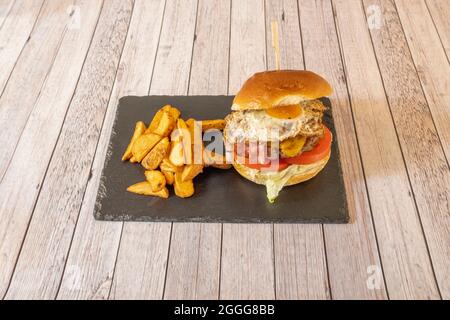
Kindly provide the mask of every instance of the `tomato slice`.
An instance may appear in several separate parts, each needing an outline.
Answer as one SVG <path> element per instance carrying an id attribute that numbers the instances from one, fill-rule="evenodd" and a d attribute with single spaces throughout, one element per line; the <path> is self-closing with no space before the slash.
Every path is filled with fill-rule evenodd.
<path id="1" fill-rule="evenodd" d="M 313 163 L 321 160 L 329 154 L 331 147 L 332 138 L 332 134 L 328 128 L 324 125 L 324 135 L 318 143 L 315 148 L 309 151 L 304 152 L 297 156 L 290 158 L 286 158 L 283 160 L 287 163 L 291 164 L 304 165 Z"/>
<path id="2" fill-rule="evenodd" d="M 242 164 L 250 168 L 259 170 L 264 171 L 281 171 L 287 168 L 290 164 L 285 161 L 286 160 L 281 158 L 276 161 L 277 162 L 274 161 L 266 164 L 254 163 L 249 163 L 248 159 L 246 158 L 245 157 L 245 162 L 246 163 Z"/>
<path id="3" fill-rule="evenodd" d="M 242 155 L 237 155 L 236 149 L 235 151 L 235 159 L 239 163 L 248 167 L 252 169 L 260 170 L 273 171 L 281 171 L 287 168 L 289 165 L 285 160 L 285 159 L 280 158 L 275 161 L 271 161 L 271 159 L 267 158 L 264 159 L 264 163 L 256 163 L 252 161 L 247 157 Z"/>

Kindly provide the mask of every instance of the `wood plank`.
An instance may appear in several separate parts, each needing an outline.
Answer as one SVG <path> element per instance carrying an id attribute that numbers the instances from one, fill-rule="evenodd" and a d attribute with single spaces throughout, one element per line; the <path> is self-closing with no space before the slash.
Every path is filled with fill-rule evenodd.
<path id="1" fill-rule="evenodd" d="M 124 298 L 161 299 L 164 294 L 164 282 L 166 273 L 168 253 L 172 226 L 170 223 L 125 223 L 115 272 L 111 298 L 120 299 Z M 150 94 L 187 94 L 197 10 L 197 0 L 190 1 L 167 1 L 165 11 L 164 18 L 150 90 Z"/>
<path id="2" fill-rule="evenodd" d="M 448 163 L 450 160 L 450 117 L 450 113 L 449 109 L 450 101 L 450 65 L 446 56 L 432 20 L 423 1 L 411 0 L 413 1 L 396 1 L 396 6 L 411 52 L 427 101 L 433 117 Z"/>
<path id="3" fill-rule="evenodd" d="M 0 125 L 3 129 L 0 134 L 0 142 L 2 149 L 0 156 L 0 179 L 2 178 L 8 166 L 16 145 L 21 135 L 30 113 L 40 93 L 41 89 L 50 70 L 69 21 L 66 10 L 74 1 L 68 0 L 52 1 L 45 2 L 32 33 L 18 38 L 18 45 L 12 39 L 0 44 L 12 47 L 5 50 L 6 56 L 1 54 L 0 58 L 5 58 L 5 62 L 0 62 L 0 66 L 7 71 L 0 76 L 0 85 L 3 92 L 0 98 Z M 26 45 L 22 51 L 18 60 L 16 59 L 21 49 L 16 47 L 25 41 Z M 22 23 L 22 27 L 31 30 L 30 22 L 27 18 L 27 23 Z M 39 8 L 34 8 L 35 13 Z M 7 30 L 6 26 L 1 30 Z M 14 72 L 10 72 L 14 66 Z"/>
<path id="4" fill-rule="evenodd" d="M 5 20 L 9 14 L 15 2 L 15 0 L 0 0 L 0 30 L 3 26 L 3 24 Z"/>
<path id="5" fill-rule="evenodd" d="M 6 229 L 2 229 L 5 239 L 9 239 L 1 247 L 0 251 L 10 258 L 5 262 L 5 279 L 11 276 L 12 268 L 17 258 L 19 248 L 23 240 L 40 188 L 43 179 L 60 131 L 69 104 L 72 98 L 98 19 L 101 10 L 102 0 L 86 1 L 78 3 L 80 10 L 85 13 L 80 29 L 66 32 L 61 43 L 61 48 L 58 52 L 47 78 L 28 120 L 23 133 L 16 147 L 8 169 L 0 185 L 0 202 L 5 222 Z M 20 179 L 24 174 L 26 172 L 26 179 Z"/>
<path id="6" fill-rule="evenodd" d="M 8 80 L 19 56 L 24 46 L 27 42 L 34 25 L 38 17 L 44 1 L 36 1 L 18 0 L 11 8 L 11 4 L 4 1 L 0 5 L 0 70 L 3 70 L 0 74 L 0 93 L 3 91 Z"/>
<path id="7" fill-rule="evenodd" d="M 450 56 L 450 3 L 448 0 L 426 0 L 426 4 L 438 33 L 442 44 L 446 53 L 448 60 Z"/>
<path id="8" fill-rule="evenodd" d="M 221 224 L 186 223 L 174 223 L 173 227 L 164 295 L 164 299 L 217 299 L 219 295 L 220 261 L 221 245 Z M 215 1 L 215 2 L 200 0 L 197 17 L 196 34 L 194 44 L 190 79 L 189 84 L 189 94 L 198 95 L 227 94 L 229 39 L 231 1 L 227 0 Z"/>
<path id="9" fill-rule="evenodd" d="M 221 279 L 220 299 L 275 299 L 274 259 L 273 252 L 273 224 L 223 224 L 223 233 Z M 229 89 L 229 94 L 235 94 L 246 79 L 256 72 L 266 70 L 265 25 L 264 2 L 256 1 L 236 1 L 232 3 L 231 22 Z"/>
<path id="10" fill-rule="evenodd" d="M 110 294 L 114 270 L 123 224 L 115 222 L 109 222 L 95 221 L 92 216 L 101 174 L 118 102 L 121 97 L 127 95 L 146 95 L 151 79 L 154 61 L 156 54 L 164 9 L 165 0 L 156 1 L 136 0 L 134 7 L 127 38 L 112 93 L 107 110 L 90 177 L 81 209 L 66 267 L 57 299 L 107 299 Z M 142 33 L 141 30 L 149 30 Z"/>
<path id="11" fill-rule="evenodd" d="M 332 299 L 387 299 L 382 272 L 379 279 L 380 288 L 373 290 L 368 288 L 366 282 L 369 275 L 367 271 L 369 266 L 377 266 L 381 269 L 376 240 L 366 188 L 353 121 L 352 114 L 336 30 L 331 2 L 318 0 L 299 0 L 301 29 L 302 30 L 306 68 L 317 72 L 325 77 L 335 89 L 331 97 L 334 121 L 338 137 L 344 181 L 347 194 L 347 200 L 352 223 L 347 225 L 324 225 L 324 234 L 326 245 L 326 252 L 331 289 Z"/>
<path id="12" fill-rule="evenodd" d="M 37 195 L 63 121 L 66 109 L 72 96 L 90 41 L 90 37 L 95 27 L 101 4 L 92 3 L 91 7 L 92 13 L 86 16 L 86 22 L 81 29 L 86 35 L 76 31 L 66 33 L 62 42 L 68 47 L 58 52 L 57 57 L 50 63 L 54 66 L 46 77 L 46 81 L 42 88 L 34 86 L 34 81 L 39 84 L 42 79 L 34 78 L 44 75 L 31 72 L 28 78 L 20 74 L 16 77 L 19 82 L 11 84 L 5 93 L 3 102 L 8 103 L 14 98 L 19 99 L 13 103 L 19 108 L 34 108 L 22 137 L 17 145 L 8 145 L 15 149 L 15 156 L 11 162 L 9 169 L 0 183 L 0 210 L 2 217 L 0 224 L 0 255 L 5 257 L 0 263 L 0 296 L 4 295 L 12 274 L 30 218 Z M 39 42 L 45 42 L 46 36 L 42 31 L 48 31 L 49 26 L 42 26 L 39 21 L 31 41 L 27 46 L 25 52 L 30 44 L 35 50 Z M 16 70 L 23 72 L 36 64 L 34 60 L 23 59 Z M 49 15 L 54 10 L 62 16 L 61 8 L 52 6 L 44 9 L 40 19 L 45 19 L 45 14 Z M 31 93 L 34 89 L 35 97 L 24 95 L 22 85 L 26 81 Z M 65 18 L 60 17 L 58 22 L 54 18 L 48 17 L 55 22 L 55 30 L 65 25 Z M 11 130 L 16 133 L 17 129 L 8 125 L 2 134 L 6 140 L 6 133 Z M 39 56 L 42 52 L 31 51 L 26 54 Z M 55 51 L 57 43 L 49 41 L 49 51 L 53 44 Z M 6 105 L 0 111 L 3 117 L 3 110 L 11 108 Z M 7 122 L 10 116 L 5 114 Z M 33 85 L 29 85 L 31 79 Z M 36 102 L 32 101 L 36 97 Z"/>
<path id="13" fill-rule="evenodd" d="M 274 224 L 274 250 L 275 260 L 276 296 L 280 299 L 330 299 L 325 251 L 321 224 L 312 225 L 290 224 Z M 300 31 L 298 5 L 297 0 L 287 0 L 283 1 L 269 0 L 266 3 L 266 38 L 268 69 L 276 69 L 275 54 L 272 44 L 271 22 L 276 21 L 278 25 L 281 69 L 304 69 L 302 42 Z"/>
<path id="14" fill-rule="evenodd" d="M 128 27 L 132 9 L 132 1 L 106 1 L 103 7 L 96 31 L 81 74 L 79 83 L 70 106 L 35 207 L 27 233 L 6 298 L 10 299 L 27 298 L 38 298 L 51 299 L 55 298 L 60 283 L 84 193 L 110 93 L 112 88 Z M 83 24 L 87 24 L 87 11 L 98 11 L 99 3 L 89 0 L 77 3 L 81 12 L 85 12 Z"/>
<path id="15" fill-rule="evenodd" d="M 364 13 L 361 3 L 357 6 L 352 5 L 345 1 L 338 0 L 333 2 L 336 15 L 336 22 L 340 39 L 355 122 L 371 206 L 386 283 L 390 299 L 420 299 L 439 298 L 439 295 L 420 222 L 415 205 L 397 136 L 395 130 L 370 38 Z"/>
<path id="16" fill-rule="evenodd" d="M 429 249 L 439 287 L 443 298 L 450 298 L 450 280 L 448 272 L 450 264 L 450 223 L 448 216 L 450 205 L 450 171 L 429 109 L 409 50 L 395 6 L 392 1 L 364 0 L 365 8 L 374 5 L 381 7 L 383 28 L 371 30 L 373 42 L 388 98 L 402 149 Z"/>

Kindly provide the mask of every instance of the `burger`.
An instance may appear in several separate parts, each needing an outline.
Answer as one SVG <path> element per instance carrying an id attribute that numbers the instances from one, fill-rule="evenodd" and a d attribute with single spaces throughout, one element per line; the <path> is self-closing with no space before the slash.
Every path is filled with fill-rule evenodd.
<path id="1" fill-rule="evenodd" d="M 318 98 L 328 96 L 333 92 L 330 84 L 322 77 L 310 71 L 286 70 L 280 70 L 257 73 L 247 80 L 235 97 L 232 106 L 232 112 L 225 118 L 224 139 L 228 152 L 232 154 L 232 163 L 237 172 L 245 178 L 258 184 L 265 185 L 267 190 L 267 196 L 270 202 L 274 202 L 283 188 L 306 181 L 316 176 L 325 166 L 329 160 L 332 140 L 332 135 L 330 131 L 323 123 L 323 115 L 326 108 Z"/>

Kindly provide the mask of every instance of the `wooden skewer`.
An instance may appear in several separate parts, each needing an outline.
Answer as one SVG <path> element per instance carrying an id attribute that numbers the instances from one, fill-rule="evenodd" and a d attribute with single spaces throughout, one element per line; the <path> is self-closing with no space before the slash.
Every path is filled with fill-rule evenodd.
<path id="1" fill-rule="evenodd" d="M 273 21 L 271 22 L 272 40 L 272 45 L 274 49 L 275 53 L 275 59 L 276 69 L 279 70 L 280 70 L 280 59 L 279 40 L 278 27 L 278 23 L 277 21 Z"/>

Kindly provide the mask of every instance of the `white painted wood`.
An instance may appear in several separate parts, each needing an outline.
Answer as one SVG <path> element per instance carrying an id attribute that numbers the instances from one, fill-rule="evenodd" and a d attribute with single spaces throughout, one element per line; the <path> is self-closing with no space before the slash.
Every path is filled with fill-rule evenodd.
<path id="1" fill-rule="evenodd" d="M 165 280 L 165 274 L 167 262 L 167 256 L 170 239 L 170 224 L 129 222 L 124 225 L 123 235 L 120 247 L 110 298 L 115 299 L 162 299 L 163 295 L 163 288 Z"/>
<path id="2" fill-rule="evenodd" d="M 104 162 L 117 106 L 120 97 L 128 95 L 147 95 L 152 74 L 153 64 L 156 53 L 165 3 L 164 0 L 153 1 L 143 0 L 137 0 L 134 5 L 133 13 L 125 45 L 104 122 L 101 136 L 98 145 L 90 176 L 75 232 L 73 241 L 59 292 L 58 299 L 108 299 L 111 290 L 113 274 L 122 231 L 122 223 L 96 221 L 92 218 L 100 177 Z M 142 33 L 141 30 L 149 30 Z M 150 237 L 147 233 L 145 237 Z"/>
<path id="3" fill-rule="evenodd" d="M 122 240 L 117 260 L 117 267 L 114 275 L 113 290 L 111 294 L 111 298 L 119 299 L 124 298 L 161 299 L 163 295 L 171 230 L 171 223 L 125 223 L 123 229 Z M 189 1 L 167 1 L 155 65 L 149 94 L 187 94 L 197 10 L 197 1 L 191 0 Z M 147 235 L 151 235 L 139 238 L 139 235 Z"/>
<path id="4" fill-rule="evenodd" d="M 16 147 L 8 169 L 0 185 L 0 198 L 2 217 L 5 222 L 6 229 L 2 228 L 2 233 L 5 240 L 0 247 L 0 252 L 9 258 L 0 264 L 6 279 L 11 277 L 12 268 L 17 258 L 20 246 L 23 240 L 40 188 L 43 179 L 65 117 L 68 106 L 72 98 L 98 19 L 102 4 L 101 0 L 91 1 L 78 2 L 80 10 L 85 13 L 79 30 L 73 30 L 66 32 L 55 60 L 28 120 L 23 133 Z"/>
<path id="5" fill-rule="evenodd" d="M 324 236 L 326 244 L 326 251 L 331 289 L 332 299 L 383 299 L 387 298 L 384 286 L 383 273 L 379 278 L 380 287 L 375 290 L 368 289 L 366 282 L 368 277 L 367 270 L 369 266 L 378 266 L 381 271 L 381 264 L 379 260 L 378 251 L 371 215 L 355 132 L 342 62 L 331 3 L 330 1 L 312 0 L 299 0 L 301 29 L 302 31 L 306 68 L 322 75 L 328 80 L 334 89 L 334 93 L 330 98 L 332 103 L 334 123 L 337 131 L 341 162 L 347 197 L 347 201 L 352 223 L 345 225 L 324 225 Z"/>
<path id="6" fill-rule="evenodd" d="M 4 90 L 0 98 L 0 127 L 4 129 L 0 133 L 0 145 L 2 145 L 2 151 L 0 155 L 0 179 L 3 177 L 18 141 L 34 104 L 39 96 L 41 89 L 50 70 L 69 21 L 69 17 L 66 10 L 74 1 L 66 0 L 60 1 L 49 1 L 44 4 L 35 27 L 28 41 L 28 35 L 17 37 L 18 44 L 11 40 L 0 40 L 5 42 L 0 45 L 8 45 L 4 55 L 0 52 L 0 57 L 6 60 L 0 62 L 2 69 L 0 77 L 0 89 Z M 21 49 L 16 47 L 25 41 L 27 42 L 18 60 L 15 61 Z M 32 28 L 30 19 L 26 19 L 23 28 Z M 6 25 L 0 32 L 8 29 Z M 34 7 L 34 11 L 40 10 Z M 10 72 L 14 66 L 14 72 Z M 4 67 L 6 72 L 2 73 Z"/>
<path id="7" fill-rule="evenodd" d="M 11 9 L 13 6 L 15 2 L 15 0 L 0 0 L 0 29 L 1 29 L 5 20 L 9 14 Z"/>
<path id="8" fill-rule="evenodd" d="M 132 9 L 132 1 L 113 0 L 105 2 L 92 43 L 81 74 L 79 83 L 70 106 L 47 172 L 27 233 L 6 298 L 9 299 L 36 298 L 54 299 L 59 287 L 86 186 L 99 135 L 127 32 Z M 101 3 L 88 0 L 77 3 L 84 17 L 82 25 L 87 24 L 89 16 L 96 22 Z M 68 43 L 64 50 L 72 48 Z M 73 30 L 67 30 L 66 37 Z M 25 177 L 23 188 L 27 187 Z M 55 62 L 54 67 L 60 65 Z"/>
<path id="9" fill-rule="evenodd" d="M 67 22 L 66 7 L 72 2 L 66 1 L 47 3 L 43 9 L 31 38 L 18 61 L 16 67 L 3 95 L 0 99 L 0 121 L 3 125 L 4 130 L 0 133 L 0 140 L 8 141 L 2 148 L 1 168 L 2 168 L 0 188 L 0 247 L 0 275 L 0 296 L 4 296 L 10 280 L 40 187 L 40 183 L 47 167 L 54 143 L 47 146 L 48 141 L 40 136 L 53 132 L 55 141 L 67 107 L 76 84 L 84 55 L 90 42 L 91 29 L 95 28 L 95 23 L 86 23 L 87 36 L 81 37 L 74 33 L 67 35 L 66 43 L 69 47 L 59 57 L 56 67 L 49 78 L 47 83 L 42 87 L 45 75 L 54 62 L 45 56 L 57 54 L 60 38 Z M 28 117 L 23 111 L 31 109 L 38 98 L 37 114 L 30 118 L 30 124 L 19 147 L 13 139 L 20 138 L 21 130 L 16 125 L 19 121 L 25 125 Z M 59 114 L 59 127 L 50 127 L 44 122 L 40 123 L 39 119 L 45 118 L 52 119 L 52 113 Z M 3 173 L 6 169 L 13 151 L 17 148 L 20 157 L 11 162 L 11 170 L 3 178 Z M 46 147 L 47 152 L 41 151 L 32 144 L 38 139 L 40 144 Z M 54 32 L 50 37 L 47 33 L 51 26 L 47 23 L 53 23 Z M 75 45 L 81 47 L 73 52 L 69 51 Z M 41 59 L 41 64 L 36 65 L 36 58 Z M 61 75 L 67 76 L 66 80 L 61 80 Z M 75 68 L 67 67 L 72 62 Z M 62 83 L 69 87 L 58 87 Z M 61 97 L 54 94 L 56 92 L 60 93 Z M 45 50 L 41 44 L 45 42 Z"/>
<path id="10" fill-rule="evenodd" d="M 430 109 L 448 161 L 450 161 L 450 120 L 450 65 L 435 28 L 432 20 L 423 1 L 412 0 L 410 1 L 395 1 L 398 12 L 411 52 Z"/>
<path id="11" fill-rule="evenodd" d="M 370 38 L 362 5 L 355 6 L 346 1 L 333 1 L 344 62 L 361 154 L 377 236 L 380 253 L 389 296 L 394 299 L 439 298 L 439 295 L 421 227 L 400 148 Z"/>
<path id="12" fill-rule="evenodd" d="M 174 223 L 172 233 L 169 258 L 164 295 L 164 299 L 217 299 L 219 295 L 220 261 L 221 247 L 221 224 L 187 223 Z M 197 16 L 196 35 L 194 43 L 191 72 L 188 92 L 192 95 L 200 95 L 227 94 L 230 15 L 231 0 L 211 1 L 200 0 Z"/>
<path id="13" fill-rule="evenodd" d="M 378 58 L 396 127 L 398 132 L 423 227 L 441 294 L 443 299 L 450 299 L 450 231 L 450 172 L 427 101 L 423 93 L 419 79 L 421 72 L 417 75 L 413 61 L 408 48 L 407 40 L 402 31 L 401 24 L 394 3 L 385 1 L 377 1 L 384 13 L 383 18 L 391 23 L 378 31 L 372 31 L 372 37 L 378 53 Z M 437 65 L 427 61 L 425 65 L 429 66 L 427 77 L 432 77 L 434 82 L 447 82 L 450 86 L 449 73 L 446 79 L 439 79 L 440 71 L 435 69 Z M 431 23 L 425 14 L 420 15 L 411 13 L 411 19 L 416 18 L 414 23 L 423 25 Z M 444 100 L 440 101 L 431 100 L 431 103 L 440 102 L 433 107 L 449 114 L 449 104 L 445 102 L 445 93 Z M 437 50 L 436 43 L 434 49 L 423 46 L 421 50 Z M 423 86 L 428 88 L 431 81 L 425 81 Z M 441 61 L 445 64 L 442 53 L 440 54 Z M 429 87 L 433 91 L 440 88 Z M 403 27 L 410 30 L 411 25 Z M 421 35 L 417 34 L 418 39 L 422 39 Z M 445 127 L 448 132 L 449 125 Z M 412 55 L 418 57 L 417 53 Z M 440 95 L 435 91 L 436 96 Z"/>
<path id="14" fill-rule="evenodd" d="M 0 89 L 0 93 L 2 92 L 20 54 L 24 46 L 27 42 L 34 25 L 36 21 L 43 3 L 43 1 L 37 0 L 38 1 L 17 0 L 15 4 L 11 7 L 13 1 L 9 1 L 3 0 L 0 4 Z"/>
<path id="15" fill-rule="evenodd" d="M 322 229 L 321 224 L 274 224 L 274 249 L 275 261 L 276 295 L 278 299 L 330 299 L 325 252 Z M 282 69 L 304 69 L 302 41 L 300 31 L 298 4 L 296 0 L 288 0 L 282 1 L 266 0 L 266 37 L 268 69 L 276 69 L 275 52 L 272 43 L 271 24 L 274 20 L 278 25 L 280 56 L 280 65 Z"/>
<path id="16" fill-rule="evenodd" d="M 223 224 L 222 258 L 220 299 L 275 299 L 274 259 L 273 252 L 273 224 Z M 230 57 L 229 94 L 235 94 L 246 79 L 256 72 L 266 70 L 265 25 L 264 2 L 256 1 L 232 1 Z"/>

